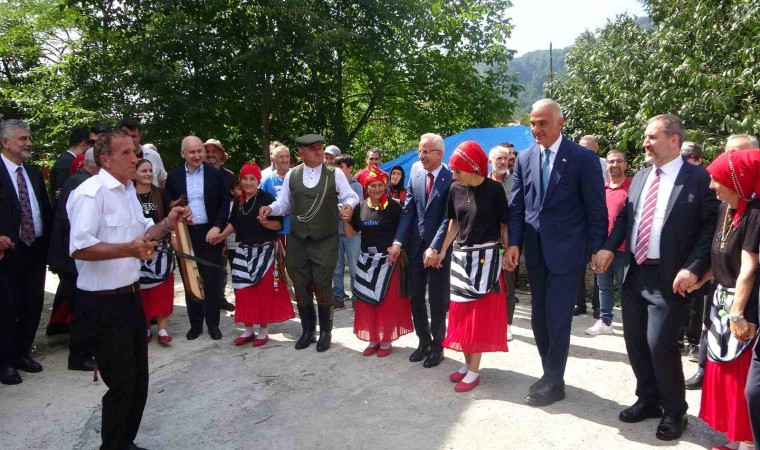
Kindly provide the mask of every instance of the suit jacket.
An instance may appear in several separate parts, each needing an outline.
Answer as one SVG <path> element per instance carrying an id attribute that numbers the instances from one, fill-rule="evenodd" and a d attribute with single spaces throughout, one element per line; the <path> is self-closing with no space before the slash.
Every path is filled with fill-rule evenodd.
<path id="1" fill-rule="evenodd" d="M 230 203 L 229 193 L 220 171 L 203 162 L 204 170 L 204 203 L 210 226 L 216 226 L 222 229 L 225 227 L 229 215 Z M 171 201 L 177 200 L 183 195 L 187 196 L 187 186 L 185 170 L 185 165 L 184 164 L 174 169 L 168 174 L 165 187 Z"/>
<path id="2" fill-rule="evenodd" d="M 675 181 L 674 187 L 669 198 L 660 239 L 660 275 L 662 292 L 672 292 L 672 283 L 677 273 L 682 269 L 686 269 L 700 277 L 711 267 L 710 247 L 717 223 L 717 212 L 720 203 L 717 199 L 715 193 L 709 189 L 710 177 L 707 171 L 703 168 L 684 161 Z M 616 218 L 612 231 L 603 248 L 614 252 L 626 240 L 625 250 L 631 252 L 631 240 L 636 209 L 639 202 L 645 200 L 640 197 L 647 178 L 652 169 L 651 167 L 637 173 L 634 177 L 624 206 Z M 625 267 L 624 281 L 631 264 L 636 264 L 632 256 Z"/>
<path id="3" fill-rule="evenodd" d="M 70 167 L 76 157 L 68 151 L 64 151 L 57 159 L 50 171 L 49 175 L 50 197 L 51 204 L 54 208 L 57 204 L 55 193 L 58 189 L 61 189 L 65 181 L 70 175 Z"/>
<path id="4" fill-rule="evenodd" d="M 58 207 L 55 208 L 54 216 L 52 226 L 52 236 L 56 236 L 56 239 L 51 240 L 47 261 L 51 270 L 62 271 L 72 274 L 78 274 L 74 260 L 69 254 L 70 232 L 70 223 L 66 207 L 67 201 L 70 195 L 79 185 L 92 176 L 88 171 L 81 169 L 72 175 L 64 182 L 58 202 Z"/>
<path id="5" fill-rule="evenodd" d="M 584 271 L 592 253 L 599 251 L 607 237 L 608 224 L 604 183 L 598 156 L 563 136 L 553 166 L 543 200 L 541 198 L 541 148 L 537 144 L 519 154 L 515 164 L 509 208 L 509 230 L 508 237 L 510 247 L 523 245 L 527 268 L 535 268 L 543 258 L 549 273 L 562 274 Z"/>
<path id="6" fill-rule="evenodd" d="M 4 164 L 0 161 L 0 235 L 8 236 L 17 246 L 22 245 L 19 238 L 19 231 L 21 223 L 21 205 L 9 174 Z M 50 228 L 52 220 L 52 212 L 43 177 L 39 171 L 28 163 L 23 163 L 24 167 L 28 175 L 41 212 L 43 233 L 38 239 L 43 239 L 41 248 L 47 249 L 51 233 Z M 6 256 L 0 262 L 0 271 L 4 270 L 4 265 L 8 263 L 13 250 L 6 251 Z M 44 252 L 41 256 L 43 263 L 45 259 Z"/>
<path id="7" fill-rule="evenodd" d="M 427 179 L 427 171 L 418 167 L 413 167 L 410 177 L 406 200 L 402 210 L 399 223 L 394 240 L 406 245 L 407 250 L 411 258 L 418 256 L 428 248 L 433 248 L 440 252 L 448 226 L 447 212 L 449 189 L 453 181 L 452 172 L 444 166 L 442 166 L 426 203 L 425 198 Z M 422 248 L 422 240 L 427 243 L 428 247 Z"/>

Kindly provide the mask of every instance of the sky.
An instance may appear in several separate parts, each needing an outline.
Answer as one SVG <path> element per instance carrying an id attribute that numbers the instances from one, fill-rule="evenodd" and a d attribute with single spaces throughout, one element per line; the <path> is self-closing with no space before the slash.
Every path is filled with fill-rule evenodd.
<path id="1" fill-rule="evenodd" d="M 604 26 L 608 20 L 614 20 L 616 16 L 626 12 L 633 16 L 645 16 L 646 12 L 641 4 L 636 0 L 512 0 L 513 6 L 506 12 L 512 19 L 512 23 L 515 27 L 507 44 L 508 48 L 517 50 L 517 56 L 535 50 L 548 49 L 551 41 L 554 48 L 562 48 L 573 44 L 575 38 L 587 29 L 593 31 Z"/>

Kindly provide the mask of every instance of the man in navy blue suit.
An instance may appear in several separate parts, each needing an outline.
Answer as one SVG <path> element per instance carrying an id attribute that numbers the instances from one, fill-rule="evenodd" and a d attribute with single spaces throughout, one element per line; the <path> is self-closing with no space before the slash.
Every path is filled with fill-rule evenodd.
<path id="1" fill-rule="evenodd" d="M 524 248 L 532 299 L 532 326 L 543 367 L 543 377 L 531 386 L 524 402 L 533 406 L 545 406 L 565 398 L 564 375 L 568 355 L 573 308 L 580 281 L 591 255 L 600 249 L 607 237 L 607 216 L 603 176 L 597 155 L 560 135 L 565 120 L 560 107 L 554 100 L 542 99 L 534 104 L 530 115 L 531 129 L 537 144 L 518 155 L 514 173 L 509 209 L 509 246 L 507 250 L 508 269 L 513 270 L 519 260 L 520 246 Z"/>
<path id="2" fill-rule="evenodd" d="M 443 358 L 443 342 L 446 332 L 446 314 L 448 310 L 450 285 L 450 250 L 439 267 L 435 267 L 448 226 L 447 211 L 449 189 L 453 180 L 451 171 L 441 164 L 444 148 L 443 139 L 438 135 L 430 133 L 422 135 L 418 149 L 420 164 L 413 166 L 410 176 L 410 183 L 393 245 L 388 250 L 391 261 L 396 261 L 405 242 L 410 266 L 410 284 L 413 321 L 419 341 L 418 348 L 408 357 L 412 363 L 424 360 L 423 367 L 430 368 L 439 365 Z M 425 299 L 426 287 L 430 306 L 430 321 L 429 325 Z"/>

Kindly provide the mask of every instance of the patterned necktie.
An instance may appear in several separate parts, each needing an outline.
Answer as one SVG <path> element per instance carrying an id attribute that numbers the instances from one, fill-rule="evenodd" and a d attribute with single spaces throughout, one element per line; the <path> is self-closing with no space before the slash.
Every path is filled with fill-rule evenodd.
<path id="1" fill-rule="evenodd" d="M 16 171 L 17 173 L 18 194 L 22 212 L 20 231 L 20 240 L 29 247 L 34 242 L 35 238 L 34 222 L 32 216 L 32 211 L 28 188 L 26 182 L 23 172 L 22 167 L 18 167 Z"/>
<path id="2" fill-rule="evenodd" d="M 649 245 L 649 240 L 658 193 L 660 179 L 661 169 L 657 168 L 655 176 L 651 184 L 644 203 L 637 239 L 635 251 L 635 261 L 640 265 L 646 262 Z"/>
<path id="3" fill-rule="evenodd" d="M 428 200 L 432 191 L 433 186 L 434 182 L 434 176 L 432 173 L 428 173 L 427 175 L 426 196 L 426 201 Z"/>
<path id="4" fill-rule="evenodd" d="M 546 190 L 548 186 L 550 173 L 550 158 L 551 150 L 547 148 L 544 152 L 542 167 L 541 172 L 541 196 L 543 200 Z"/>

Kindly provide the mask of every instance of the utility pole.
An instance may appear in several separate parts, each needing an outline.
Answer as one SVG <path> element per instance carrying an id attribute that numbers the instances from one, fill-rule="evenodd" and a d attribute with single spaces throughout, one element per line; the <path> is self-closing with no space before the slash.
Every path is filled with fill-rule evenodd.
<path id="1" fill-rule="evenodd" d="M 546 89 L 546 90 L 545 94 L 547 98 L 551 98 L 551 87 L 553 83 L 553 47 L 551 41 L 549 47 L 550 52 L 549 57 L 549 68 L 548 81 L 549 79 L 548 86 L 550 88 Z"/>

